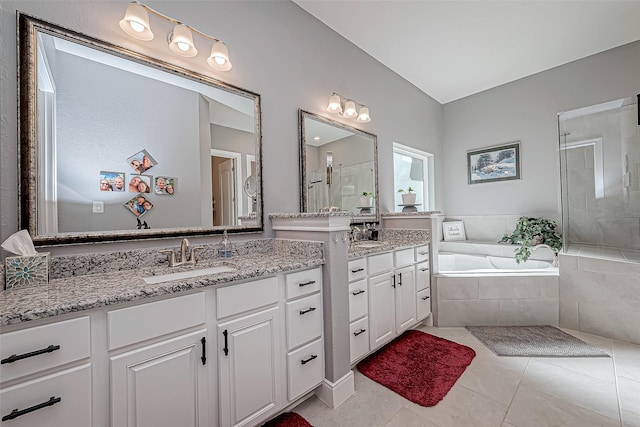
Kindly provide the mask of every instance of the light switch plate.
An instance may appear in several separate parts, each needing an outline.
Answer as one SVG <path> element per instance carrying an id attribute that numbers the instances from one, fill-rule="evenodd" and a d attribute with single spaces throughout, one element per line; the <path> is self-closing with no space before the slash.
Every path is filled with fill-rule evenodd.
<path id="1" fill-rule="evenodd" d="M 93 201 L 93 213 L 104 213 L 104 202 L 102 201 Z"/>

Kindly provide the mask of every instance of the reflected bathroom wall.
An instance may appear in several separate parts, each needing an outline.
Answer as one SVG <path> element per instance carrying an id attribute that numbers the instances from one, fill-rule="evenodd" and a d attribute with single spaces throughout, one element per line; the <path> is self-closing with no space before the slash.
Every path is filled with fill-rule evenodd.
<path id="1" fill-rule="evenodd" d="M 633 97 L 578 109 L 559 114 L 559 131 L 561 167 L 564 247 L 565 252 L 624 259 L 640 263 L 640 139 L 638 122 L 637 103 Z"/>

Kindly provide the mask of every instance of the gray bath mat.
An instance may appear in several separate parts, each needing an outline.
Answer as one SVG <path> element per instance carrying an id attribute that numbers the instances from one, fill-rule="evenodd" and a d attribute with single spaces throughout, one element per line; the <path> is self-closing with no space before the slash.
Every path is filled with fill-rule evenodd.
<path id="1" fill-rule="evenodd" d="M 610 357 L 607 353 L 553 326 L 467 326 L 466 329 L 498 356 L 545 357 Z"/>

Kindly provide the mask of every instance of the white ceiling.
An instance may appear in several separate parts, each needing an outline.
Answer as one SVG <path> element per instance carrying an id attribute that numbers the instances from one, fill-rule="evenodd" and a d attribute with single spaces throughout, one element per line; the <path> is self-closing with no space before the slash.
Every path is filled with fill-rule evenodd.
<path id="1" fill-rule="evenodd" d="M 441 0 L 292 0 L 298 5 L 369 54 L 442 104 L 545 70 L 640 39 L 640 0 L 548 0 L 520 1 L 514 0 L 492 1 L 485 0 L 465 1 Z"/>

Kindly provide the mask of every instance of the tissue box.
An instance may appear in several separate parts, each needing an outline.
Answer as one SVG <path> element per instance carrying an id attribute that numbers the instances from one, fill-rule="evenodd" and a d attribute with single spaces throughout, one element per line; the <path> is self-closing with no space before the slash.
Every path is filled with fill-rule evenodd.
<path id="1" fill-rule="evenodd" d="M 7 257 L 5 264 L 5 289 L 16 289 L 48 284 L 48 277 L 49 253 L 41 253 L 41 254 L 30 256 L 23 256 Z"/>

